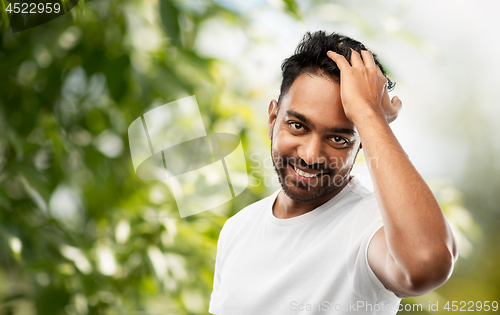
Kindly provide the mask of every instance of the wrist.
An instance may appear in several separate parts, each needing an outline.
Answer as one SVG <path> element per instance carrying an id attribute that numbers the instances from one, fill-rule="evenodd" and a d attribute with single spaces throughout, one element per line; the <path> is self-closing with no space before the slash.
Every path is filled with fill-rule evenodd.
<path id="1" fill-rule="evenodd" d="M 376 121 L 382 121 L 386 123 L 387 123 L 387 119 L 383 113 L 379 113 L 371 106 L 367 106 L 362 110 L 357 110 L 349 119 L 353 122 L 355 126 L 359 129 L 360 126 L 365 124 L 365 122 L 370 122 L 372 123 Z"/>

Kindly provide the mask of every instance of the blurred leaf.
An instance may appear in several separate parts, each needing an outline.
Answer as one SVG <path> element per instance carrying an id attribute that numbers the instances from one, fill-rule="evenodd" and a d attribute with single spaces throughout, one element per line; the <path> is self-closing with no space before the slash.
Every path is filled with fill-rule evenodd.
<path id="1" fill-rule="evenodd" d="M 289 13 L 297 19 L 301 19 L 301 15 L 299 7 L 296 1 L 297 0 L 283 0 L 287 12 Z"/>
<path id="2" fill-rule="evenodd" d="M 179 15 L 180 13 L 176 6 L 170 1 L 166 0 L 160 0 L 160 15 L 162 24 L 167 36 L 169 37 L 174 45 L 180 45 L 180 40 L 181 32 L 179 24 Z"/>

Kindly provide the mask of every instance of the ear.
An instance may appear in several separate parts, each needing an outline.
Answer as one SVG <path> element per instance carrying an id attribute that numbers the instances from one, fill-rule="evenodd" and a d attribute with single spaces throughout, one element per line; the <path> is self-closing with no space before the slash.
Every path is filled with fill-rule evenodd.
<path id="1" fill-rule="evenodd" d="M 271 139 L 272 137 L 273 128 L 276 121 L 277 115 L 277 101 L 273 99 L 270 103 L 269 105 L 268 112 L 268 123 L 269 127 L 268 134 L 268 138 Z"/>

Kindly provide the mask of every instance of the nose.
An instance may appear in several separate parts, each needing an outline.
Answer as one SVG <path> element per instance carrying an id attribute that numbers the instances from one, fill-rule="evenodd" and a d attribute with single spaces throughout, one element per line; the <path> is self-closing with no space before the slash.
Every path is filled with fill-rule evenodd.
<path id="1" fill-rule="evenodd" d="M 326 158 L 323 152 L 321 137 L 316 135 L 312 135 L 305 140 L 305 142 L 300 145 L 298 151 L 298 155 L 307 165 L 322 164 L 326 164 Z"/>

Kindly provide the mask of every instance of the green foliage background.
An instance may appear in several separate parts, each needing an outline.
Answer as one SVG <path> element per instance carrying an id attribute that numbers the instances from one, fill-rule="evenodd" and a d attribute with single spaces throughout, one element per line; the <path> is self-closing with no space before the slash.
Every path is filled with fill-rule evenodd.
<path id="1" fill-rule="evenodd" d="M 13 35 L 4 16 L 2 23 L 0 69 L 2 78 L 0 105 L 0 282 L 1 314 L 201 314 L 206 312 L 212 287 L 214 258 L 218 234 L 227 216 L 251 202 L 242 198 L 228 206 L 224 216 L 197 215 L 181 221 L 169 189 L 153 181 L 144 181 L 135 176 L 128 147 L 127 128 L 132 121 L 153 107 L 190 95 L 196 95 L 209 132 L 214 124 L 229 118 L 238 108 L 233 105 L 230 110 L 220 101 L 221 88 L 225 85 L 217 74 L 220 61 L 199 57 L 192 50 L 198 24 L 215 15 L 239 24 L 245 20 L 224 8 L 208 1 L 201 7 L 187 7 L 183 2 L 101 1 L 82 1 L 70 13 L 43 25 Z M 164 32 L 159 50 L 148 51 L 137 45 L 148 45 L 130 37 L 141 26 L 147 31 Z M 96 142 L 100 134 L 122 148 L 118 154 L 103 154 Z M 63 213 L 54 214 L 51 198 L 56 191 L 68 205 Z M 103 260 L 110 259 L 109 252 L 115 259 L 115 272 L 102 271 Z M 134 15 L 147 9 L 159 11 L 159 20 L 145 20 L 147 13 Z M 124 231 L 130 230 L 128 237 L 117 240 L 118 226 Z M 258 192 L 246 194 L 249 199 L 258 199 Z M 246 142 L 244 129 L 239 136 Z M 18 252 L 11 249 L 22 243 Z M 154 268 L 153 259 L 161 264 Z"/>
<path id="2" fill-rule="evenodd" d="M 220 60 L 200 57 L 193 48 L 201 22 L 215 17 L 243 27 L 247 22 L 246 16 L 209 1 L 183 1 L 95 0 L 82 2 L 67 14 L 46 24 L 15 34 L 11 33 L 6 15 L 2 15 L 0 44 L 0 314 L 206 314 L 211 291 L 218 233 L 226 219 L 248 204 L 265 196 L 265 187 L 249 187 L 246 192 L 214 213 L 207 212 L 180 220 L 171 192 L 165 186 L 153 181 L 144 181 L 135 176 L 128 147 L 127 128 L 133 120 L 154 107 L 190 95 L 196 95 L 207 131 L 211 132 L 237 115 L 242 122 L 239 134 L 245 150 L 253 145 L 247 133 L 255 117 L 241 101 L 239 91 L 227 91 L 222 73 L 228 67 Z M 458 226 L 465 238 L 480 234 L 480 230 L 463 207 L 459 192 L 437 185 L 435 189 L 446 214 L 461 213 L 470 221 Z M 290 16 L 301 19 L 296 1 L 286 0 L 282 8 Z M 150 31 L 161 35 L 159 43 L 147 38 Z M 453 297 L 454 289 L 446 286 L 441 289 L 449 298 Z M 467 271 L 462 271 L 459 285 L 467 281 Z M 499 291 L 499 274 L 491 287 Z M 113 144 L 112 150 L 106 149 L 101 143 Z"/>

